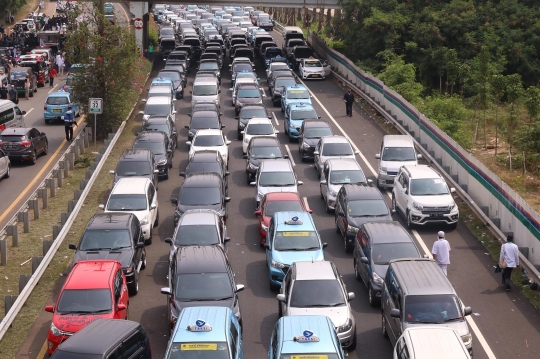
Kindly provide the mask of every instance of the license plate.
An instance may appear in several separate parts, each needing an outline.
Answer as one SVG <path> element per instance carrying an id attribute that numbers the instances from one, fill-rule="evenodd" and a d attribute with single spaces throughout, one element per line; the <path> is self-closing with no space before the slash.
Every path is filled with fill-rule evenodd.
<path id="1" fill-rule="evenodd" d="M 318 75 L 309 75 L 309 77 L 314 78 L 318 77 Z"/>
<path id="2" fill-rule="evenodd" d="M 61 113 L 62 111 L 62 109 L 53 109 L 53 112 L 57 113 Z"/>
<path id="3" fill-rule="evenodd" d="M 6 150 L 15 149 L 17 148 L 17 145 L 4 145 L 4 147 Z"/>
<path id="4" fill-rule="evenodd" d="M 441 217 L 444 215 L 440 213 L 433 213 L 429 215 L 431 216 L 429 217 Z"/>

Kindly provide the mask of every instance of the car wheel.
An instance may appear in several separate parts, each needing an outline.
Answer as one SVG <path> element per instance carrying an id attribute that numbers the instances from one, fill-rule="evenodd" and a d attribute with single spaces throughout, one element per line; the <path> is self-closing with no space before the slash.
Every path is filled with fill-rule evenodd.
<path id="1" fill-rule="evenodd" d="M 347 352 L 351 352 L 356 349 L 357 343 L 356 328 L 353 335 L 353 341 L 347 348 Z"/>
<path id="2" fill-rule="evenodd" d="M 376 307 L 379 301 L 378 301 L 377 297 L 376 297 L 371 285 L 370 285 L 368 289 L 368 298 L 370 306 L 375 307 Z"/>
<path id="3" fill-rule="evenodd" d="M 165 174 L 163 178 L 165 180 L 167 180 L 169 177 L 169 168 L 171 167 L 167 166 Z"/>
<path id="4" fill-rule="evenodd" d="M 325 209 L 327 213 L 332 213 L 333 210 L 329 207 L 328 203 L 329 202 L 325 200 Z"/>
<path id="5" fill-rule="evenodd" d="M 337 219 L 338 215 L 336 211 L 335 213 L 335 217 L 334 215 L 336 230 L 336 231 L 338 234 L 342 234 L 341 233 L 338 223 L 338 217 Z"/>
<path id="6" fill-rule="evenodd" d="M 152 243 L 153 237 L 152 239 L 153 235 L 152 237 L 152 231 L 150 231 L 150 235 L 149 239 L 145 240 L 145 245 L 151 245 Z"/>
<path id="7" fill-rule="evenodd" d="M 153 227 L 157 227 L 159 224 L 159 211 L 157 211 L 157 213 L 155 221 L 153 225 Z"/>
<path id="8" fill-rule="evenodd" d="M 281 318 L 283 315 L 281 302 L 278 301 L 278 318 Z"/>
<path id="9" fill-rule="evenodd" d="M 386 326 L 386 321 L 383 313 L 382 318 L 381 324 L 382 328 L 382 333 L 384 338 L 389 338 Z"/>
<path id="10" fill-rule="evenodd" d="M 10 168 L 12 168 L 8 165 L 6 172 L 7 173 L 5 173 L 3 178 L 9 178 L 10 176 Z"/>
<path id="11" fill-rule="evenodd" d="M 45 142 L 45 145 L 42 153 L 43 155 L 47 155 L 48 153 L 48 142 Z"/>
<path id="12" fill-rule="evenodd" d="M 34 150 L 32 154 L 32 156 L 30 160 L 30 163 L 31 165 L 35 165 L 37 160 L 37 154 L 35 150 Z"/>
<path id="13" fill-rule="evenodd" d="M 143 270 L 145 269 L 147 265 L 146 250 L 143 249 L 143 255 L 142 253 L 141 263 L 142 261 L 140 269 Z"/>
<path id="14" fill-rule="evenodd" d="M 49 124 L 50 122 L 50 120 L 49 119 L 45 119 L 45 124 Z"/>
<path id="15" fill-rule="evenodd" d="M 128 285 L 128 291 L 130 296 L 132 296 L 137 295 L 138 291 L 138 274 L 136 270 L 134 273 L 133 282 Z"/>
<path id="16" fill-rule="evenodd" d="M 412 222 L 411 216 L 409 212 L 410 211 L 407 211 L 406 216 L 406 222 L 407 226 L 409 229 L 413 229 L 414 228 L 414 224 Z"/>
<path id="17" fill-rule="evenodd" d="M 353 247 L 352 245 L 348 243 L 347 237 L 346 233 L 344 236 L 343 234 L 343 238 L 345 245 L 344 244 L 345 250 L 346 253 L 351 253 L 353 251 Z"/>
<path id="18" fill-rule="evenodd" d="M 394 212 L 397 212 L 397 209 L 396 200 L 394 196 L 392 196 L 391 210 Z"/>
<path id="19" fill-rule="evenodd" d="M 455 230 L 457 227 L 457 223 L 458 225 L 457 221 L 456 223 L 451 224 L 448 226 L 450 230 Z"/>
<path id="20" fill-rule="evenodd" d="M 355 279 L 358 281 L 362 280 L 361 279 L 361 277 L 359 273 L 358 266 L 358 262 L 355 258 L 354 261 L 354 269 Z"/>

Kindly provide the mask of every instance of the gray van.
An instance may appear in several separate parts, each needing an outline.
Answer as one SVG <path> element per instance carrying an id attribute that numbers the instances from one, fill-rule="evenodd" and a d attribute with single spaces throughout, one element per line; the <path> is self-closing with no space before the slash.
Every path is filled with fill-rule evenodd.
<path id="1" fill-rule="evenodd" d="M 472 335 L 464 317 L 472 313 L 471 307 L 463 307 L 462 303 L 449 280 L 437 265 L 434 260 L 421 258 L 408 258 L 392 260 L 387 271 L 381 296 L 382 330 L 383 336 L 390 338 L 391 344 L 395 346 L 403 331 L 409 328 L 432 326 L 439 326 L 452 328 L 458 333 L 472 357 Z"/>
<path id="2" fill-rule="evenodd" d="M 8 128 L 25 127 L 24 118 L 26 111 L 21 111 L 17 105 L 13 102 L 9 100 L 0 100 L 0 134 L 4 130 Z"/>

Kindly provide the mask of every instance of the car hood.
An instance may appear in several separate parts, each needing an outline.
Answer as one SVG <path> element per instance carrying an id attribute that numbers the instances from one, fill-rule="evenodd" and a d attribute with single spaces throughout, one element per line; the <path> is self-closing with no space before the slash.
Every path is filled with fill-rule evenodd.
<path id="1" fill-rule="evenodd" d="M 361 225 L 367 222 L 375 221 L 379 222 L 380 221 L 392 221 L 392 218 L 390 214 L 382 216 L 369 216 L 355 217 L 347 216 L 347 220 L 349 224 L 359 229 Z"/>
<path id="2" fill-rule="evenodd" d="M 328 316 L 332 321 L 335 327 L 341 326 L 346 323 L 349 318 L 349 309 L 347 305 L 339 307 L 315 308 L 295 308 L 293 307 L 289 308 L 288 315 L 296 316 L 297 315 L 307 315 Z"/>
<path id="3" fill-rule="evenodd" d="M 373 271 L 383 279 L 385 279 L 386 275 L 389 265 L 384 265 L 374 264 L 373 261 L 371 267 L 372 271 Z"/>
<path id="4" fill-rule="evenodd" d="M 88 315 L 68 314 L 64 315 L 56 314 L 53 317 L 52 321 L 57 328 L 63 331 L 68 332 L 75 333 L 94 321 L 98 319 L 112 319 L 113 315 L 112 311 L 104 314 L 94 315 Z"/>
<path id="5" fill-rule="evenodd" d="M 324 70 L 325 69 L 321 66 L 319 67 L 306 67 L 304 70 L 307 72 L 320 72 Z"/>
<path id="6" fill-rule="evenodd" d="M 315 147 L 320 140 L 320 138 L 303 138 L 303 141 L 309 145 L 313 147 Z"/>
<path id="7" fill-rule="evenodd" d="M 299 261 L 320 261 L 324 260 L 324 253 L 322 249 L 317 250 L 309 251 L 280 251 L 272 250 L 272 258 L 274 261 L 288 265 L 292 265 L 292 263 Z"/>
<path id="8" fill-rule="evenodd" d="M 112 250 L 92 251 L 84 251 L 78 250 L 75 254 L 73 262 L 74 263 L 84 260 L 115 260 L 120 262 L 123 268 L 127 268 L 131 265 L 134 254 L 134 249 L 125 249 L 123 250 L 118 250 L 110 251 Z"/>
<path id="9" fill-rule="evenodd" d="M 410 196 L 414 202 L 423 206 L 434 207 L 446 207 L 455 203 L 450 193 L 445 195 L 423 196 Z"/>
<path id="10" fill-rule="evenodd" d="M 386 167 L 388 172 L 395 172 L 397 173 L 402 166 L 407 165 L 416 165 L 418 161 L 402 161 L 404 162 L 398 161 L 385 161 L 381 160 L 379 166 L 382 167 Z"/>
<path id="11" fill-rule="evenodd" d="M 154 158 L 156 162 L 157 163 L 164 159 L 167 159 L 167 155 L 163 153 L 162 154 L 154 155 Z"/>
<path id="12" fill-rule="evenodd" d="M 274 187 L 258 187 L 257 190 L 263 195 L 270 192 L 297 192 L 297 185 L 292 185 L 294 186 Z"/>
<path id="13" fill-rule="evenodd" d="M 238 103 L 247 104 L 255 104 L 260 103 L 262 102 L 262 98 L 258 97 L 259 98 L 236 98 L 236 102 Z"/>
<path id="14" fill-rule="evenodd" d="M 460 322 L 453 322 L 437 324 L 417 323 L 413 323 L 403 322 L 403 330 L 410 328 L 421 327 L 442 327 L 454 329 L 461 337 L 470 333 L 468 326 L 465 320 L 464 320 Z"/>
<path id="15" fill-rule="evenodd" d="M 221 204 L 213 205 L 184 205 L 180 203 L 179 203 L 177 207 L 177 208 L 179 212 L 183 213 L 189 210 L 204 209 L 210 209 L 219 212 L 222 208 Z"/>

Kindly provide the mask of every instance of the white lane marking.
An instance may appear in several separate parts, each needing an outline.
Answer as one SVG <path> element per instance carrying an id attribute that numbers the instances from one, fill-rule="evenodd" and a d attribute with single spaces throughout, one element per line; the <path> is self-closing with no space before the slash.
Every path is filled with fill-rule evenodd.
<path id="1" fill-rule="evenodd" d="M 285 145 L 285 147 L 289 156 L 289 158 L 293 166 L 297 166 L 296 165 L 293 158 L 288 145 Z"/>
<path id="2" fill-rule="evenodd" d="M 308 197 L 303 197 L 303 201 L 305 206 L 308 211 L 310 210 L 309 204 L 307 198 Z"/>
<path id="3" fill-rule="evenodd" d="M 368 162 L 359 149 L 349 137 L 312 91 L 308 88 L 302 80 L 300 81 L 308 90 L 313 97 L 333 122 L 343 135 L 343 136 L 347 138 L 355 150 L 360 151 L 360 156 L 366 165 L 370 170 L 376 177 L 376 173 L 374 169 Z M 475 323 L 473 318 L 467 315 L 466 319 L 488 357 L 490 359 L 496 359 L 496 358 L 484 337 Z M 421 237 L 416 230 L 412 230 L 413 235 L 414 235 L 418 242 L 429 257 L 432 258 L 431 253 L 424 242 Z M 390 193 L 385 191 L 388 196 L 391 197 Z"/>
<path id="4" fill-rule="evenodd" d="M 57 84 L 52 87 L 54 88 L 50 88 L 52 89 L 47 93 L 49 94 L 55 90 L 55 88 L 59 85 Z"/>
<path id="5" fill-rule="evenodd" d="M 275 114 L 275 112 L 272 112 L 273 117 L 277 127 L 278 125 L 279 127 L 279 123 L 277 118 Z"/>
<path id="6" fill-rule="evenodd" d="M 261 88 L 263 95 L 263 97 L 267 97 L 264 89 L 262 88 Z"/>
<path id="7" fill-rule="evenodd" d="M 35 108 L 32 108 L 26 112 L 26 116 L 27 115 Z"/>

